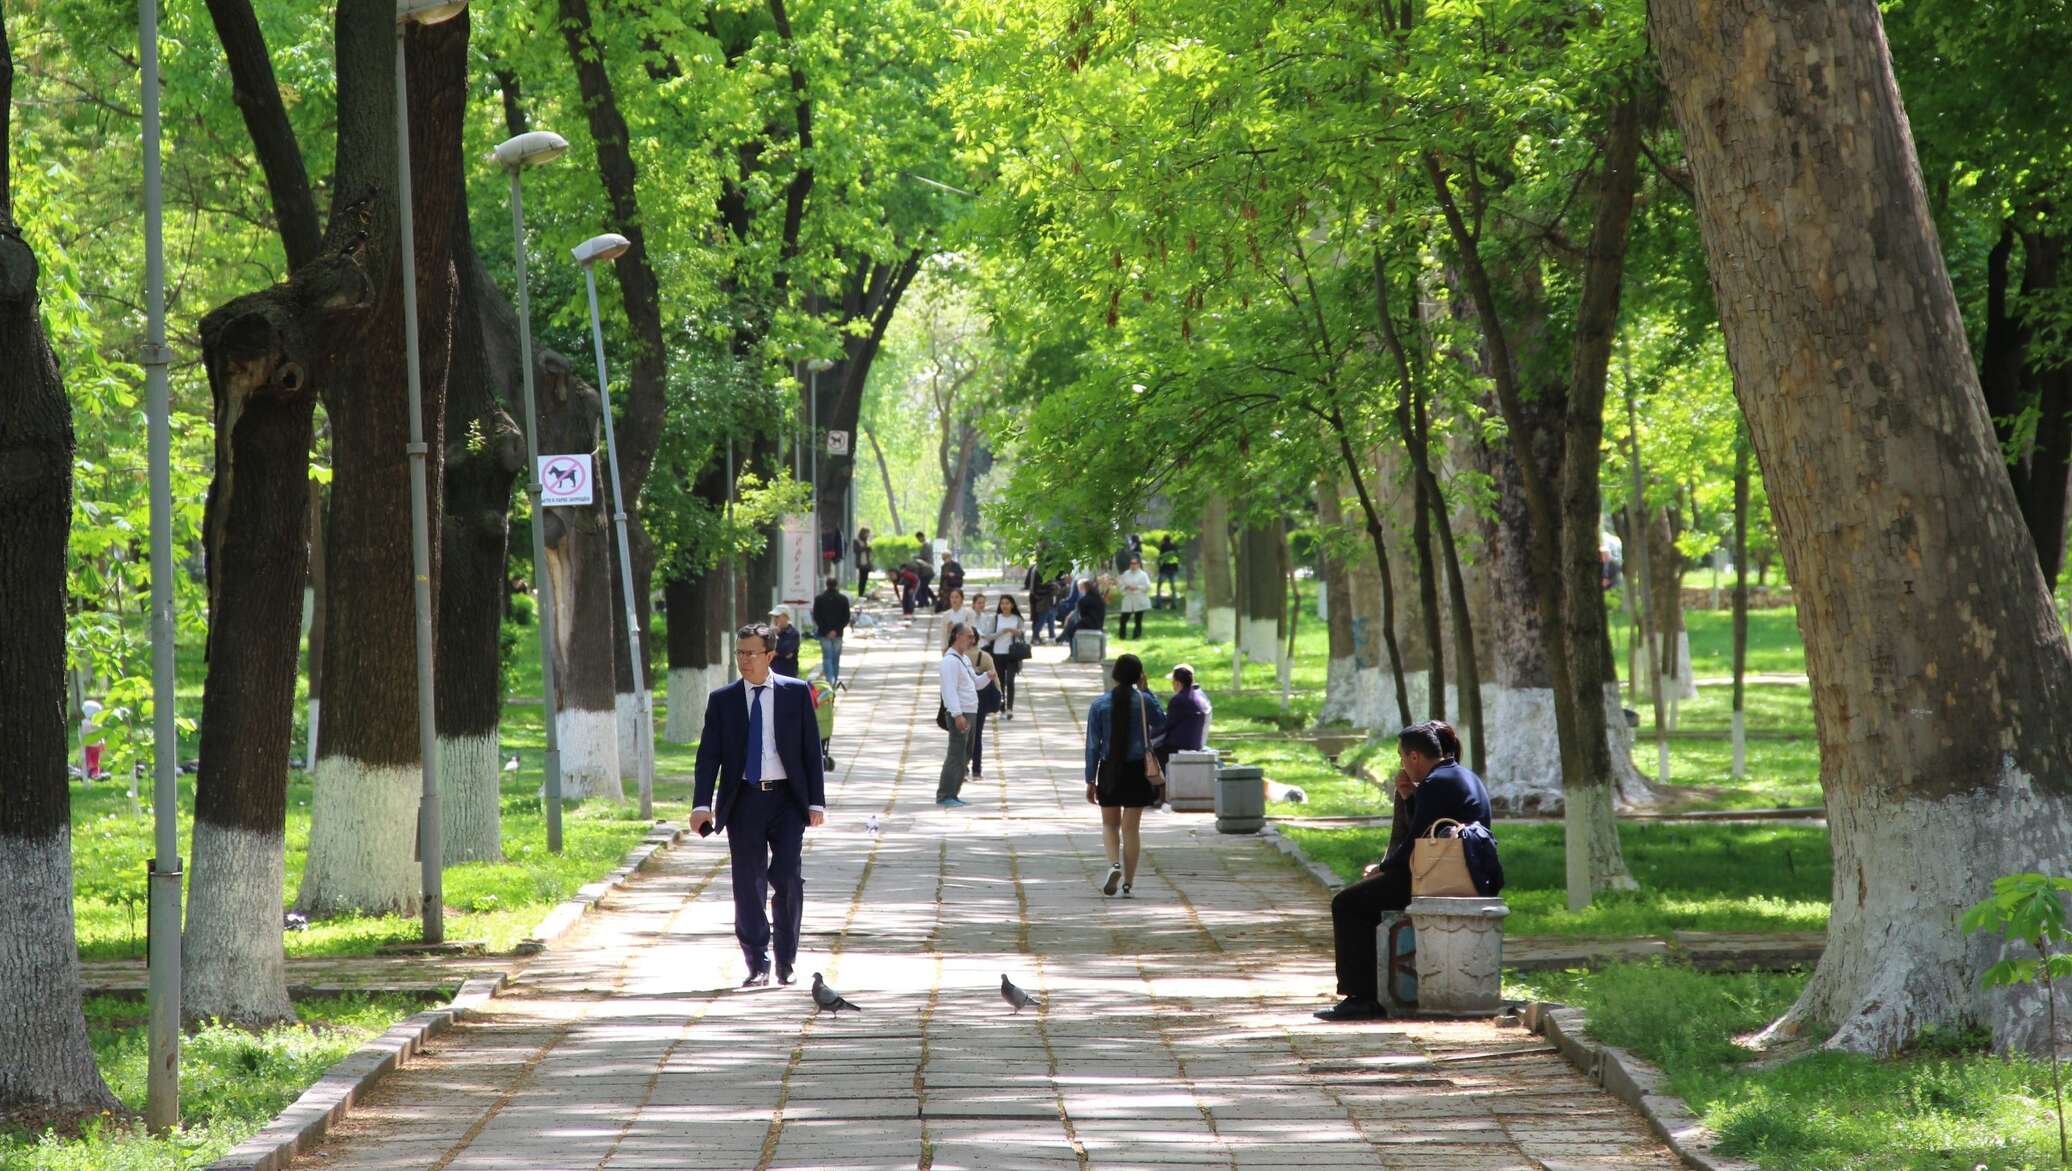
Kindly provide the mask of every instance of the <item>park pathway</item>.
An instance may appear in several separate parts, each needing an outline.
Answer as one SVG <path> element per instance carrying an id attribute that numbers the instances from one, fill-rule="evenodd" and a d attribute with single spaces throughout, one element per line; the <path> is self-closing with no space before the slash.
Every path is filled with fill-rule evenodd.
<path id="1" fill-rule="evenodd" d="M 932 723 L 939 640 L 894 618 L 875 640 L 851 639 L 825 828 L 808 832 L 801 986 L 741 992 L 724 845 L 716 838 L 680 846 L 519 975 L 511 989 L 378 1088 L 296 1171 L 552 1171 L 606 1168 L 1116 1171 L 1138 1168 L 1664 1171 L 1677 1165 L 1638 1121 L 1522 1030 L 1478 1022 L 1324 1026 L 1309 1013 L 1330 1001 L 1329 918 L 1322 891 L 1263 841 L 1215 834 L 1210 817 L 1152 814 L 1146 821 L 1147 859 L 1134 899 L 1103 898 L 1094 885 L 1105 873 L 1096 815 L 1083 801 L 1079 714 L 1100 684 L 1094 667 L 1065 664 L 1043 647 L 1023 675 L 1018 719 L 989 729 L 986 776 L 966 786 L 969 809 L 942 812 L 932 802 L 943 739 Z M 816 969 L 863 1008 L 862 1013 L 815 1017 L 805 987 Z M 1044 999 L 1043 1009 L 1010 1014 L 996 992 L 1002 971 Z"/>

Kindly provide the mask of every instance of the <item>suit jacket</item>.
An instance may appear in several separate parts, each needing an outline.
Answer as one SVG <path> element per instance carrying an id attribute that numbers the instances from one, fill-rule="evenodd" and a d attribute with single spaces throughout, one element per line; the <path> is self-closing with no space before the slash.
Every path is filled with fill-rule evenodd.
<path id="1" fill-rule="evenodd" d="M 711 807 L 716 829 L 724 829 L 734 802 L 749 750 L 746 682 L 738 679 L 710 692 L 696 757 L 694 807 Z M 775 688 L 772 700 L 776 749 L 787 775 L 782 787 L 803 813 L 811 806 L 825 806 L 820 738 L 808 683 L 772 673 L 767 681 Z"/>

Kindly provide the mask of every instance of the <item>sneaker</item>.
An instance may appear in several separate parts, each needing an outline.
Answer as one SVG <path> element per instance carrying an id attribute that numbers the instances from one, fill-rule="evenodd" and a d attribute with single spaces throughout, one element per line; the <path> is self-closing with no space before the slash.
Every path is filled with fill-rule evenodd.
<path id="1" fill-rule="evenodd" d="M 1014 713 L 1010 710 L 1001 713 L 1001 719 L 1004 721 L 1011 721 L 1014 717 Z"/>
<path id="2" fill-rule="evenodd" d="M 1336 1022 L 1363 1021 L 1386 1019 L 1389 1015 L 1385 1007 L 1373 1000 L 1360 997 L 1347 997 L 1338 1004 L 1328 1009 L 1317 1010 L 1313 1015 L 1320 1020 Z"/>
<path id="3" fill-rule="evenodd" d="M 949 797 L 938 801 L 937 804 L 947 808 L 961 808 L 967 806 L 967 803 L 956 797 Z"/>
<path id="4" fill-rule="evenodd" d="M 1116 864 L 1111 866 L 1102 889 L 1103 895 L 1111 895 L 1115 894 L 1121 881 L 1122 871 L 1120 864 Z"/>
<path id="5" fill-rule="evenodd" d="M 1126 883 L 1121 888 L 1120 893 L 1120 897 L 1127 898 L 1132 898 L 1132 887 Z"/>

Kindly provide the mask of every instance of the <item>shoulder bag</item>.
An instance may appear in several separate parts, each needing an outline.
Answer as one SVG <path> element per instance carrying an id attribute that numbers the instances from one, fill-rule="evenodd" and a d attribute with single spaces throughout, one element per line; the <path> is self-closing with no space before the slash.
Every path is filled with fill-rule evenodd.
<path id="1" fill-rule="evenodd" d="M 1458 832 L 1463 824 L 1454 819 L 1439 819 L 1413 843 L 1411 861 L 1411 885 L 1413 898 L 1442 897 L 1472 898 L 1481 896 L 1468 868 L 1464 843 L 1459 836 L 1438 837 L 1441 827 L 1452 826 Z"/>
<path id="2" fill-rule="evenodd" d="M 1143 762 L 1146 779 L 1152 789 L 1153 805 L 1160 805 L 1164 803 L 1165 780 L 1148 730 L 1148 715 L 1146 703 L 1143 693 L 1139 692 L 1136 697 L 1141 729 L 1143 733 L 1146 747 Z"/>

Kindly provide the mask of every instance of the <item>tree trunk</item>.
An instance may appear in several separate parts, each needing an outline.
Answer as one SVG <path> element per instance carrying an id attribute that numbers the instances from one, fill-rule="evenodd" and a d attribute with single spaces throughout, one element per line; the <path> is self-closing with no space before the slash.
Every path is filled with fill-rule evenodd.
<path id="1" fill-rule="evenodd" d="M 1603 612 L 1597 552 L 1602 400 L 1634 192 L 1639 130 L 1634 98 L 1616 102 L 1607 120 L 1596 210 L 1575 313 L 1574 340 L 1566 383 L 1542 382 L 1527 394 L 1518 372 L 1551 369 L 1547 295 L 1535 265 L 1519 265 L 1504 275 L 1515 284 L 1509 319 L 1499 311 L 1497 287 L 1452 192 L 1451 179 L 1433 154 L 1424 161 L 1459 257 L 1509 439 L 1507 456 L 1494 460 L 1499 489 L 1494 543 L 1499 655 L 1513 660 L 1499 667 L 1491 749 L 1492 795 L 1547 808 L 1558 791 L 1565 820 L 1568 904 L 1577 910 L 1602 890 L 1630 889 L 1613 815 L 1614 797 L 1644 797 L 1647 791 L 1626 750 Z M 1547 777 L 1548 760 L 1559 759 L 1559 772 Z"/>
<path id="2" fill-rule="evenodd" d="M 205 529 L 211 604 L 192 845 L 191 899 L 184 924 L 183 1011 L 190 1021 L 218 1017 L 254 1028 L 295 1019 L 285 976 L 282 925 L 286 792 L 310 507 L 309 458 L 316 393 L 310 370 L 288 356 L 309 349 L 305 322 L 323 319 L 320 307 L 346 259 L 302 265 L 287 287 L 288 307 L 272 292 L 249 295 L 210 313 L 200 325 L 214 405 L 216 456 Z"/>
<path id="3" fill-rule="evenodd" d="M 1352 575 L 1347 558 L 1327 551 L 1322 556 L 1322 585 L 1326 598 L 1326 621 L 1329 646 L 1325 694 L 1316 719 L 1319 725 L 1356 724 L 1360 683 L 1354 643 L 1355 602 L 1352 590 Z M 1344 532 L 1345 518 L 1339 487 L 1333 476 L 1319 476 L 1316 487 L 1318 517 L 1325 532 Z"/>
<path id="4" fill-rule="evenodd" d="M 664 738 L 677 743 L 692 743 L 699 735 L 707 694 L 728 681 L 727 655 L 731 610 L 726 594 L 723 570 L 714 568 L 687 575 L 672 575 L 665 583 L 665 603 L 668 611 L 667 648 L 669 667 L 669 703 Z"/>
<path id="5" fill-rule="evenodd" d="M 1237 637 L 1237 622 L 1228 501 L 1220 494 L 1210 494 L 1203 503 L 1201 525 L 1201 556 L 1205 613 L 1205 634 L 1210 643 L 1234 643 Z"/>
<path id="6" fill-rule="evenodd" d="M 905 531 L 897 510 L 897 497 L 887 462 L 874 431 L 865 427 L 863 433 L 871 445 L 882 479 L 893 532 L 898 533 Z"/>
<path id="7" fill-rule="evenodd" d="M 1285 521 L 1277 517 L 1265 522 L 1249 524 L 1240 530 L 1238 570 L 1244 577 L 1243 611 L 1240 622 L 1238 645 L 1249 661 L 1277 663 L 1281 653 L 1279 638 L 1283 618 L 1285 577 L 1281 570 L 1281 547 L 1285 542 Z"/>
<path id="8" fill-rule="evenodd" d="M 2009 308 L 2007 295 L 2014 243 L 2020 241 L 2023 257 L 2019 304 L 2032 312 L 2059 292 L 2067 248 L 2060 228 L 2019 230 L 2009 221 L 1988 257 L 1986 321 L 1979 364 L 1982 390 L 2002 448 L 2017 448 L 2006 468 L 2046 580 L 2055 584 L 2064 562 L 2067 515 L 2068 473 L 2072 473 L 2072 368 L 2051 358 L 2049 343 L 2038 338 L 2038 326 Z M 2045 208 L 2042 215 L 2050 217 L 2055 209 Z"/>
<path id="9" fill-rule="evenodd" d="M 2051 1044 L 2043 999 L 2034 988 L 1981 989 L 1979 976 L 2007 947 L 1960 931 L 1958 919 L 2002 874 L 2060 870 L 2071 846 L 2072 657 L 1997 448 L 1933 225 L 1875 3 L 1799 4 L 1781 0 L 1654 0 L 1649 17 L 1696 182 L 1696 207 L 1737 390 L 1764 475 L 1805 634 L 1834 860 L 1833 902 L 1823 956 L 1796 1007 L 1771 1029 L 1770 1036 L 1825 1035 L 1833 1048 L 1891 1054 L 1927 1028 L 1989 1027 L 1998 1045 L 2040 1051 Z"/>
<path id="10" fill-rule="evenodd" d="M 0 906 L 0 1122 L 15 1114 L 36 1124 L 123 1110 L 98 1073 L 81 1010 L 81 984 L 75 938 L 65 704 L 67 555 L 74 446 L 69 404 L 38 313 L 37 260 L 13 221 L 8 155 L 13 66 L 4 17 L 0 15 L 0 610 L 7 618 L 0 626 L 0 882 L 9 893 Z"/>
<path id="11" fill-rule="evenodd" d="M 404 248 L 393 196 L 397 188 L 393 58 L 395 9 L 379 0 L 340 0 L 336 13 L 338 145 L 334 204 L 326 244 L 365 266 L 370 305 L 347 329 L 310 330 L 312 354 L 287 353 L 311 371 L 332 429 L 335 468 L 327 572 L 324 735 L 312 778 L 311 838 L 297 905 L 312 913 L 417 914 L 420 870 L 413 857 L 421 783 L 415 670 L 408 616 L 412 612 L 411 517 L 405 449 L 409 440 L 400 263 L 415 263 L 423 380 L 423 433 L 428 446 L 433 592 L 438 593 L 445 446 L 444 419 L 456 295 L 452 227 L 463 197 L 460 140 L 467 90 L 467 18 L 410 31 L 411 172 L 418 237 Z"/>
<path id="12" fill-rule="evenodd" d="M 439 733 L 442 850 L 445 863 L 501 859 L 501 725 L 504 698 L 501 637 L 508 594 L 509 513 L 513 489 L 526 464 L 524 433 L 504 406 L 523 395 L 516 310 L 490 277 L 474 249 L 463 209 L 454 228 L 461 283 L 455 331 L 457 361 L 447 399 L 440 586 L 435 634 L 435 720 Z"/>
<path id="13" fill-rule="evenodd" d="M 1651 672 L 1662 679 L 1664 696 L 1672 704 L 1698 697 L 1690 666 L 1689 637 L 1683 614 L 1682 584 L 1688 561 L 1676 544 L 1682 530 L 1677 508 L 1673 504 L 1647 509 L 1645 540 L 1648 550 L 1650 634 Z M 1669 728 L 1674 729 L 1673 705 Z"/>
<path id="14" fill-rule="evenodd" d="M 633 344 L 627 371 L 627 389 L 614 427 L 632 565 L 633 600 L 643 657 L 640 678 L 652 681 L 651 605 L 654 547 L 646 531 L 640 501 L 662 439 L 666 413 L 667 349 L 661 318 L 659 282 L 646 248 L 645 222 L 637 191 L 638 173 L 630 147 L 630 132 L 618 105 L 603 42 L 594 34 L 589 0 L 560 0 L 561 24 L 596 147 L 600 176 L 611 205 L 611 229 L 625 236 L 631 245 L 613 264 Z M 618 715 L 621 774 L 637 778 L 647 745 L 641 733 L 642 713 L 624 618 L 614 623 L 616 708 Z M 616 540 L 608 542 L 614 583 L 620 581 Z"/>
<path id="15" fill-rule="evenodd" d="M 618 755 L 619 733 L 612 634 L 619 608 L 617 583 L 612 576 L 609 546 L 613 537 L 603 492 L 596 492 L 590 505 L 545 508 L 546 580 L 550 581 L 556 624 L 554 717 L 558 727 L 563 795 L 571 799 L 625 799 Z M 538 391 L 541 454 L 593 453 L 593 467 L 603 464 L 599 444 L 602 404 L 594 387 L 575 375 L 569 359 L 552 351 L 541 351 Z"/>

